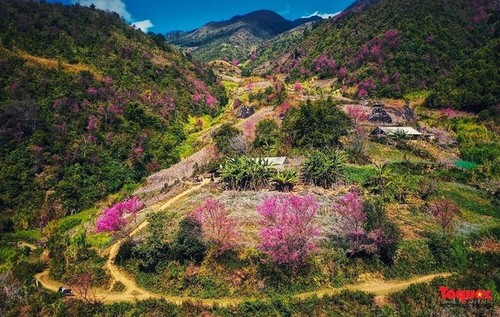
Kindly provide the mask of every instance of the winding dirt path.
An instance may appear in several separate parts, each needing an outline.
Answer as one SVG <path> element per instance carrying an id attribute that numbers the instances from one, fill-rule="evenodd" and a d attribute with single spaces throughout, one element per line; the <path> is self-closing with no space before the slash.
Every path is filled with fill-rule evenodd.
<path id="1" fill-rule="evenodd" d="M 109 247 L 109 257 L 106 263 L 106 267 L 114 281 L 111 284 L 111 289 L 115 283 L 120 282 L 125 286 L 124 294 L 142 298 L 158 297 L 156 295 L 137 286 L 133 278 L 128 276 L 115 265 L 115 260 L 121 245 L 125 239 L 120 239 Z M 171 198 L 166 202 L 162 204 L 160 203 L 148 208 L 151 211 L 148 213 L 154 213 L 165 209 L 180 199 L 199 189 L 211 181 L 205 178 L 201 183 L 188 189 L 185 191 Z M 148 220 L 146 219 L 129 234 L 129 237 L 134 237 L 149 224 Z"/>
<path id="2" fill-rule="evenodd" d="M 152 293 L 137 286 L 134 281 L 124 275 L 120 272 L 124 278 L 121 282 L 126 282 L 129 288 L 124 292 L 118 293 L 100 289 L 93 289 L 97 298 L 101 299 L 103 303 L 108 304 L 119 302 L 131 302 L 149 299 L 163 299 L 169 302 L 177 305 L 181 305 L 186 302 L 196 303 L 201 306 L 210 307 L 216 305 L 224 307 L 234 306 L 242 303 L 246 301 L 256 300 L 256 298 L 247 297 L 243 297 L 212 299 L 204 299 L 186 296 L 173 296 L 162 294 Z M 355 284 L 334 288 L 326 288 L 315 291 L 303 293 L 292 296 L 293 299 L 305 300 L 311 297 L 316 296 L 320 298 L 327 296 L 334 295 L 346 290 L 353 291 L 362 291 L 374 294 L 379 297 L 388 295 L 405 289 L 410 285 L 416 283 L 427 283 L 438 277 L 448 277 L 452 273 L 438 273 L 427 275 L 419 276 L 406 280 L 377 280 L 359 284 Z M 49 278 L 49 270 L 45 271 L 34 276 L 44 288 L 56 292 L 62 284 Z"/>

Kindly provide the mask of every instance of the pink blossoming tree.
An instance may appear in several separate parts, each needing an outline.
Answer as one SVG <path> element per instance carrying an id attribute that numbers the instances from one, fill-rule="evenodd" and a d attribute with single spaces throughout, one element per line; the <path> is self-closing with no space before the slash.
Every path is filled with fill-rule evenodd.
<path id="1" fill-rule="evenodd" d="M 260 223 L 261 229 L 260 233 L 261 243 L 258 247 L 273 260 L 276 264 L 287 265 L 297 267 L 303 264 L 311 252 L 317 249 L 316 240 L 320 233 L 320 228 L 315 221 L 315 217 L 319 208 L 319 204 L 310 195 L 304 197 L 293 195 L 282 197 L 266 198 L 257 209 L 260 216 Z"/>
<path id="2" fill-rule="evenodd" d="M 191 217 L 201 224 L 201 226 L 203 237 L 206 242 L 214 247 L 215 254 L 219 255 L 237 246 L 240 234 L 237 221 L 230 217 L 224 205 L 217 200 L 207 199 L 204 203 L 192 212 Z"/>
<path id="3" fill-rule="evenodd" d="M 133 197 L 122 202 L 119 202 L 110 207 L 104 209 L 102 213 L 98 219 L 96 223 L 96 232 L 114 232 L 121 231 L 127 223 L 126 215 L 131 215 L 135 222 L 138 212 L 145 206 L 137 197 Z"/>

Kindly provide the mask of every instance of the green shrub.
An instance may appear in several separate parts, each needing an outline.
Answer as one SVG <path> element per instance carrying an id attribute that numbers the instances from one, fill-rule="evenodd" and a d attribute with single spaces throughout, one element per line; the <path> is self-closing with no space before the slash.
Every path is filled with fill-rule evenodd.
<path id="1" fill-rule="evenodd" d="M 298 180 L 297 171 L 293 170 L 289 170 L 277 171 L 275 175 L 273 175 L 271 179 L 276 190 L 283 192 L 288 192 L 292 191 L 294 187 Z"/>
<path id="2" fill-rule="evenodd" d="M 279 141 L 280 136 L 279 133 L 279 127 L 275 120 L 271 119 L 265 119 L 260 122 L 256 126 L 254 143 L 253 144 L 255 148 L 263 147 L 268 148 L 275 146 Z"/>
<path id="3" fill-rule="evenodd" d="M 242 190 L 256 190 L 267 187 L 271 179 L 275 172 L 275 170 L 271 167 L 272 165 L 268 160 L 260 158 L 259 159 L 255 159 L 244 156 L 235 158 L 229 159 L 221 166 L 220 172 L 222 179 L 226 184 L 229 189 Z"/>
<path id="4" fill-rule="evenodd" d="M 389 220 L 386 213 L 383 203 L 379 200 L 373 201 L 365 201 L 365 211 L 366 215 L 365 230 L 368 232 L 377 229 L 381 230 L 384 243 L 381 244 L 379 252 L 380 258 L 385 264 L 392 264 L 399 244 L 402 238 L 401 232 L 397 225 Z"/>
<path id="5" fill-rule="evenodd" d="M 187 217 L 186 217 L 181 220 L 179 230 L 177 234 L 176 239 L 173 246 L 174 252 L 178 260 L 182 262 L 186 261 L 190 261 L 194 262 L 198 264 L 201 263 L 205 255 L 207 248 L 205 244 L 202 239 L 201 226 L 199 223 Z"/>
<path id="6" fill-rule="evenodd" d="M 460 148 L 461 157 L 466 160 L 476 162 L 474 163 L 483 164 L 488 161 L 493 161 L 500 156 L 500 144 L 496 143 L 478 143 L 480 144 L 467 145 Z"/>
<path id="7" fill-rule="evenodd" d="M 308 102 L 300 107 L 293 108 L 288 111 L 285 117 L 282 128 L 284 135 L 288 137 L 292 144 L 301 147 L 323 149 L 326 147 L 338 145 L 340 137 L 348 133 L 348 129 L 352 126 L 351 119 L 343 112 L 330 100 L 324 100 L 314 103 Z"/>
<path id="8" fill-rule="evenodd" d="M 304 176 L 307 183 L 311 183 L 317 186 L 320 186 L 324 188 L 329 188 L 339 181 L 345 179 L 345 172 L 347 157 L 346 153 L 336 149 L 322 152 L 320 151 L 313 151 L 308 156 L 302 167 Z"/>
<path id="9" fill-rule="evenodd" d="M 232 144 L 232 140 L 241 134 L 241 132 L 230 124 L 229 123 L 225 123 L 214 133 L 213 138 L 218 149 L 221 153 L 227 156 L 231 156 L 237 154 Z"/>
<path id="10" fill-rule="evenodd" d="M 408 277 L 412 275 L 426 274 L 436 269 L 436 262 L 425 240 L 411 240 L 409 241 L 405 241 L 399 244 L 398 248 L 395 254 L 393 266 L 386 272 L 385 277 Z"/>
<path id="11" fill-rule="evenodd" d="M 468 262 L 469 248 L 467 242 L 463 238 L 457 237 L 452 237 L 436 233 L 431 233 L 427 239 L 427 243 L 436 263 L 440 268 L 452 270 L 463 269 Z"/>

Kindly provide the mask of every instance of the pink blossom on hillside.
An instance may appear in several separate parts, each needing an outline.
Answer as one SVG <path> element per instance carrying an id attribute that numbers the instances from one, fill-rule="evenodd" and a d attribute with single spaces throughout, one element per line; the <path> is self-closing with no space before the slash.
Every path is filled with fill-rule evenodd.
<path id="1" fill-rule="evenodd" d="M 89 107 L 91 104 L 89 100 L 88 99 L 84 99 L 81 104 L 81 107 L 84 108 Z"/>
<path id="2" fill-rule="evenodd" d="M 239 59 L 233 59 L 231 63 L 233 66 L 238 66 L 240 63 Z"/>
<path id="3" fill-rule="evenodd" d="M 113 83 L 113 79 L 109 76 L 106 76 L 102 79 L 103 83 L 108 84 L 108 85 Z"/>
<path id="4" fill-rule="evenodd" d="M 256 208 L 261 217 L 259 222 L 261 227 L 260 233 L 261 243 L 258 247 L 275 262 L 279 264 L 298 266 L 304 263 L 310 253 L 317 248 L 315 240 L 319 237 L 320 230 L 319 226 L 315 223 L 315 217 L 319 208 L 319 204 L 310 195 L 304 197 L 293 195 L 289 195 L 284 197 L 279 197 L 267 198 Z"/>
<path id="5" fill-rule="evenodd" d="M 202 99 L 202 95 L 200 93 L 196 92 L 193 96 L 192 98 L 193 102 L 197 103 L 198 102 Z"/>
<path id="6" fill-rule="evenodd" d="M 98 122 L 97 118 L 93 115 L 90 115 L 88 118 L 87 128 L 86 126 L 87 131 L 91 132 L 95 130 L 97 126 Z"/>
<path id="7" fill-rule="evenodd" d="M 349 116 L 353 119 L 353 121 L 357 124 L 361 122 L 366 121 L 368 118 L 362 107 L 355 105 L 351 105 L 347 108 Z"/>
<path id="8" fill-rule="evenodd" d="M 286 102 L 284 103 L 283 103 L 279 106 L 277 108 L 278 115 L 282 116 L 285 115 L 288 110 L 292 107 L 290 103 Z"/>
<path id="9" fill-rule="evenodd" d="M 235 109 L 239 108 L 242 104 L 242 101 L 239 99 L 237 98 L 234 100 L 233 107 Z"/>
<path id="10" fill-rule="evenodd" d="M 351 192 L 346 195 L 340 198 L 337 203 L 332 206 L 333 210 L 341 217 L 343 225 L 343 229 L 348 233 L 356 232 L 362 229 L 362 225 L 365 220 L 366 222 L 366 215 L 364 211 L 364 200 L 360 196 L 358 192 Z"/>
<path id="11" fill-rule="evenodd" d="M 384 40 L 389 46 L 394 47 L 398 46 L 399 45 L 400 37 L 400 31 L 395 29 L 390 29 L 392 30 L 388 30 L 384 35 Z"/>
<path id="12" fill-rule="evenodd" d="M 123 111 L 121 107 L 115 104 L 110 104 L 112 105 L 109 105 L 108 109 L 109 113 L 114 114 L 119 114 L 123 113 Z"/>
<path id="13" fill-rule="evenodd" d="M 443 108 L 445 109 L 441 109 L 440 112 L 441 116 L 450 119 L 457 117 L 458 113 L 456 110 L 449 108 Z"/>
<path id="14" fill-rule="evenodd" d="M 294 90 L 298 92 L 303 90 L 303 87 L 301 83 L 300 82 L 296 82 L 294 85 Z"/>
<path id="15" fill-rule="evenodd" d="M 64 105 L 65 100 L 61 98 L 57 99 L 53 102 L 52 108 L 56 110 L 59 108 Z"/>
<path id="16" fill-rule="evenodd" d="M 238 228 L 238 224 L 236 220 L 230 217 L 223 204 L 216 200 L 211 199 L 207 199 L 202 205 L 195 209 L 191 215 L 196 221 L 200 223 L 204 240 L 215 247 L 216 254 L 219 254 L 232 249 L 237 245 L 240 234 Z"/>
<path id="17" fill-rule="evenodd" d="M 96 233 L 105 232 L 110 232 L 119 231 L 125 226 L 126 222 L 121 213 L 120 210 L 110 207 L 112 208 L 106 208 L 98 219 L 96 223 Z"/>
<path id="18" fill-rule="evenodd" d="M 396 83 L 399 82 L 401 76 L 399 72 L 397 72 L 393 75 L 393 79 Z"/>
<path id="19" fill-rule="evenodd" d="M 209 107 L 214 108 L 215 108 L 216 105 L 218 101 L 213 95 L 209 94 L 206 97 L 206 103 Z"/>
<path id="20" fill-rule="evenodd" d="M 370 50 L 371 54 L 375 57 L 378 58 L 382 55 L 381 54 L 382 49 L 380 44 L 375 44 Z"/>
<path id="21" fill-rule="evenodd" d="M 92 96 L 93 96 L 97 95 L 97 91 L 94 87 L 90 86 L 87 90 L 87 93 Z"/>
<path id="22" fill-rule="evenodd" d="M 135 220 L 138 213 L 144 206 L 144 205 L 137 197 L 133 197 L 129 199 L 115 204 L 111 207 L 105 208 L 100 216 L 96 222 L 96 232 L 112 232 L 119 231 L 123 229 L 127 222 L 125 218 L 126 214 L 132 215 Z"/>
<path id="23" fill-rule="evenodd" d="M 327 53 L 323 53 L 320 57 L 313 61 L 314 70 L 318 73 L 323 72 L 327 73 L 328 74 L 332 74 L 335 69 L 336 69 L 337 65 L 335 60 L 334 59 L 330 59 L 326 54 Z"/>
<path id="24" fill-rule="evenodd" d="M 132 148 L 132 150 L 135 156 L 138 157 L 142 156 L 143 152 L 144 154 L 144 149 L 143 147 L 139 145 L 140 146 L 136 146 Z"/>
<path id="25" fill-rule="evenodd" d="M 43 148 L 42 147 L 38 145 L 34 145 L 32 148 L 32 151 L 36 153 L 38 153 L 42 152 Z"/>
<path id="26" fill-rule="evenodd" d="M 343 66 L 343 68 L 342 66 L 339 70 L 339 75 L 342 79 L 343 78 L 346 76 L 347 72 L 347 68 Z"/>
<path id="27" fill-rule="evenodd" d="M 358 97 L 363 99 L 367 97 L 368 97 L 368 93 L 366 89 L 362 88 L 360 89 L 358 89 Z"/>

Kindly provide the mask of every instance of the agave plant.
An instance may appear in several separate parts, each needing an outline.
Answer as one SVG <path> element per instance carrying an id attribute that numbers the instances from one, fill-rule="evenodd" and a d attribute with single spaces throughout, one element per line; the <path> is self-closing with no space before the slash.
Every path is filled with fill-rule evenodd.
<path id="1" fill-rule="evenodd" d="M 257 190 L 268 186 L 270 180 L 274 173 L 271 163 L 267 160 L 261 158 L 255 159 L 244 156 L 240 157 L 229 159 L 221 166 L 221 175 L 222 179 L 227 185 L 228 189 L 245 190 Z"/>
<path id="2" fill-rule="evenodd" d="M 336 150 L 323 152 L 319 151 L 315 151 L 310 154 L 303 166 L 303 170 L 306 182 L 325 188 L 329 188 L 333 186 L 333 184 L 344 178 L 345 164 L 347 160 L 347 156 L 345 152 L 335 149 Z"/>
<path id="3" fill-rule="evenodd" d="M 274 184 L 275 189 L 281 192 L 288 192 L 292 191 L 294 187 L 298 180 L 298 176 L 296 170 L 289 169 L 289 170 L 278 171 L 272 178 L 273 186 Z"/>
<path id="4" fill-rule="evenodd" d="M 398 175 L 394 177 L 393 177 L 390 188 L 393 195 L 396 200 L 400 203 L 405 203 L 407 195 L 410 193 L 410 189 L 408 183 L 407 175 Z"/>
<path id="5" fill-rule="evenodd" d="M 408 138 L 408 134 L 403 130 L 402 129 L 398 129 L 391 134 L 391 139 L 393 139 L 396 143 L 398 145 L 405 143 Z"/>
<path id="6" fill-rule="evenodd" d="M 388 188 L 392 187 L 391 178 L 391 169 L 387 163 L 383 163 L 379 164 L 375 163 L 375 174 L 368 180 L 366 185 L 370 188 L 373 193 L 378 194 L 384 196 L 386 193 Z"/>

